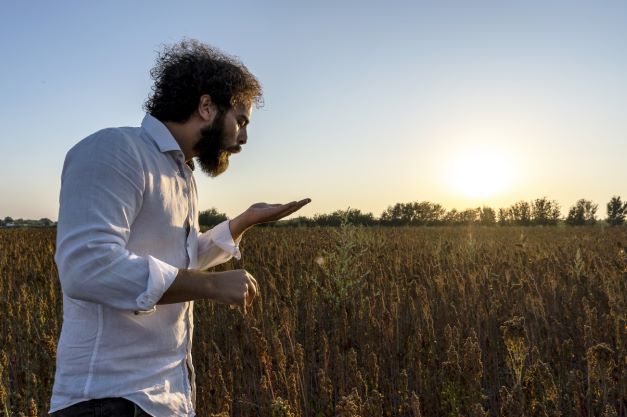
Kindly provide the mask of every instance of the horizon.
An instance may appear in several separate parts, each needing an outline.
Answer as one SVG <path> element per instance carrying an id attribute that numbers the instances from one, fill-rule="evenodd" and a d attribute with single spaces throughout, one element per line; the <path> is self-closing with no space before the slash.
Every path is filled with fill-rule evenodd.
<path id="1" fill-rule="evenodd" d="M 437 202 L 422 200 L 418 200 L 398 202 L 388 205 L 385 210 L 378 214 L 377 213 L 350 206 L 345 208 L 339 208 L 324 212 L 316 212 L 309 215 L 298 214 L 299 212 L 280 221 L 288 221 L 300 217 L 314 218 L 316 216 L 321 216 L 333 214 L 339 212 L 345 212 L 351 210 L 356 210 L 363 214 L 372 214 L 377 219 L 381 217 L 385 212 L 396 204 L 419 203 L 427 203 L 439 205 L 448 213 L 453 211 L 462 212 L 468 210 L 474 210 L 490 208 L 494 210 L 497 217 L 499 209 L 510 209 L 514 205 L 523 202 L 528 203 L 531 209 L 535 200 L 545 198 L 551 202 L 557 202 L 560 210 L 559 220 L 565 220 L 568 215 L 568 210 L 576 205 L 578 201 L 583 200 L 590 201 L 592 204 L 597 206 L 596 217 L 597 221 L 605 221 L 607 217 L 607 205 L 612 198 L 619 197 L 622 203 L 627 205 L 627 199 L 623 199 L 623 196 L 614 195 L 604 203 L 600 203 L 583 198 L 577 200 L 567 207 L 560 205 L 557 201 L 545 196 L 540 197 L 530 200 L 520 200 L 508 205 L 502 207 L 498 207 L 486 205 L 460 208 L 456 207 L 448 208 L 443 206 Z M 28 218 L 21 216 L 4 215 L 0 212 L 0 221 L 8 217 L 17 220 L 30 220 L 34 221 L 46 219 L 50 220 L 56 223 L 58 219 L 45 217 L 35 218 Z M 220 214 L 224 214 L 231 218 L 231 217 L 217 207 L 199 208 L 199 213 L 215 209 Z M 566 209 L 566 213 L 564 213 L 563 209 Z"/>
<path id="2" fill-rule="evenodd" d="M 379 3 L 296 5 L 286 2 L 209 5 L 191 1 L 186 8 L 164 2 L 114 3 L 84 5 L 77 2 L 10 4 L 0 18 L 0 42 L 5 52 L 5 65 L 0 67 L 2 147 L 6 156 L 0 176 L 0 217 L 57 220 L 61 170 L 66 152 L 81 139 L 100 129 L 113 126 L 138 126 L 143 115 L 142 106 L 151 89 L 150 71 L 160 45 L 193 37 L 239 57 L 264 85 L 266 107 L 253 111 L 249 139 L 241 154 L 232 156 L 229 170 L 214 180 L 196 170 L 200 210 L 214 207 L 232 218 L 256 202 L 286 202 L 308 197 L 313 201 L 291 217 L 330 213 L 350 207 L 378 216 L 393 204 L 426 201 L 442 205 L 448 211 L 482 207 L 507 208 L 519 201 L 529 202 L 544 196 L 559 203 L 562 214 L 582 198 L 598 204 L 597 217 L 605 218 L 605 206 L 614 195 L 627 200 L 626 136 L 627 78 L 627 4 L 613 0 L 600 6 L 580 1 L 514 4 L 449 2 L 445 4 Z"/>

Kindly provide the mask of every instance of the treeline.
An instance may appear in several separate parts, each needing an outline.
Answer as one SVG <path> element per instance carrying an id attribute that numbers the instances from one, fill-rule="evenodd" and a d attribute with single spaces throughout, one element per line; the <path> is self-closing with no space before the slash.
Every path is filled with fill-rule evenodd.
<path id="1" fill-rule="evenodd" d="M 9 228 L 32 227 L 53 227 L 57 223 L 47 218 L 42 218 L 38 220 L 24 219 L 20 218 L 18 219 L 14 219 L 9 216 L 7 216 L 3 219 L 0 218 L 0 228 Z"/>
<path id="2" fill-rule="evenodd" d="M 343 224 L 370 226 L 439 226 L 474 225 L 497 226 L 554 226 L 561 223 L 572 226 L 593 225 L 600 221 L 597 216 L 598 204 L 582 198 L 569 208 L 567 216 L 562 218 L 560 204 L 543 196 L 530 202 L 519 201 L 509 207 L 496 209 L 487 206 L 461 210 L 453 209 L 448 211 L 439 204 L 426 201 L 419 202 L 399 203 L 389 207 L 377 218 L 371 212 L 365 213 L 357 209 L 337 210 L 328 214 L 317 214 L 312 217 L 301 216 L 291 219 L 263 225 L 269 227 L 298 226 L 312 227 L 317 226 L 339 226 Z M 627 202 L 623 202 L 619 196 L 614 196 L 606 205 L 606 216 L 603 220 L 609 225 L 616 226 L 624 224 L 627 213 Z M 202 226 L 211 227 L 227 219 L 226 215 L 213 208 L 200 213 L 199 222 Z"/>

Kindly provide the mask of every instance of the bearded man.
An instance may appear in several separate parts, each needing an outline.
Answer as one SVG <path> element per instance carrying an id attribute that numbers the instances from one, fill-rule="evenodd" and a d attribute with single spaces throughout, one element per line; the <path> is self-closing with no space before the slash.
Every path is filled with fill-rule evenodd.
<path id="1" fill-rule="evenodd" d="M 262 90 L 259 82 L 240 61 L 195 40 L 188 40 L 164 49 L 151 73 L 154 82 L 153 91 L 145 105 L 147 113 L 140 127 L 109 128 L 97 132 L 82 140 L 68 152 L 63 167 L 55 258 L 63 292 L 63 323 L 57 351 L 56 371 L 50 410 L 53 416 L 194 416 L 195 393 L 194 372 L 191 355 L 193 327 L 193 300 L 206 299 L 239 307 L 245 315 L 259 289 L 257 282 L 245 269 L 210 273 L 202 270 L 241 256 L 238 246 L 244 232 L 255 224 L 277 220 L 294 212 L 311 200 L 307 199 L 286 204 L 255 204 L 234 219 L 226 221 L 203 233 L 199 231 L 196 183 L 193 176 L 193 157 L 208 175 L 215 177 L 227 169 L 230 154 L 239 152 L 247 140 L 247 131 L 253 105 L 262 105 Z"/>

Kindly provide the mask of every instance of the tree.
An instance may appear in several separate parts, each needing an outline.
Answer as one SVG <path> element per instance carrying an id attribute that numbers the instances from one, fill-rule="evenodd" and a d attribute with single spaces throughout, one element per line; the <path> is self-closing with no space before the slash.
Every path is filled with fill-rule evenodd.
<path id="1" fill-rule="evenodd" d="M 383 224 L 392 225 L 400 224 L 401 218 L 401 203 L 397 203 L 393 206 L 390 206 L 381 214 L 380 219 Z"/>
<path id="2" fill-rule="evenodd" d="M 344 223 L 348 224 L 369 226 L 377 223 L 372 213 L 364 213 L 357 209 L 352 209 L 348 208 L 347 210 L 337 210 L 329 214 L 315 214 L 313 221 L 317 226 L 339 226 Z"/>
<path id="3" fill-rule="evenodd" d="M 226 214 L 218 212 L 216 208 L 211 208 L 211 209 L 203 211 L 199 213 L 198 221 L 201 226 L 212 227 L 228 219 Z"/>
<path id="4" fill-rule="evenodd" d="M 272 222 L 264 223 L 258 226 L 269 227 L 312 227 L 316 225 L 314 219 L 303 216 L 300 216 L 286 220 L 280 220 L 276 222 Z"/>
<path id="5" fill-rule="evenodd" d="M 440 223 L 444 217 L 445 210 L 442 206 L 426 201 L 421 202 L 397 203 L 393 206 L 388 207 L 388 209 L 382 213 L 381 218 L 382 223 L 393 225 L 431 225 Z"/>
<path id="6" fill-rule="evenodd" d="M 43 226 L 48 227 L 52 226 L 55 223 L 50 220 L 51 219 L 45 218 L 41 218 L 38 222 Z"/>
<path id="7" fill-rule="evenodd" d="M 510 225 L 512 222 L 512 216 L 511 209 L 507 208 L 499 208 L 498 215 L 498 224 L 501 226 Z"/>
<path id="8" fill-rule="evenodd" d="M 349 209 L 343 212 L 341 211 L 337 212 L 338 214 L 342 214 L 346 217 L 346 221 L 348 224 L 369 226 L 374 225 L 376 221 L 373 214 L 371 212 L 365 213 L 361 212 L 361 210 L 357 209 Z"/>
<path id="9" fill-rule="evenodd" d="M 526 226 L 531 224 L 531 207 L 529 203 L 524 201 L 520 201 L 511 206 L 510 210 L 512 215 L 512 219 L 515 224 L 520 225 Z"/>
<path id="10" fill-rule="evenodd" d="M 460 223 L 465 224 L 471 224 L 477 222 L 477 221 L 479 217 L 479 209 L 468 208 L 460 212 L 458 216 L 459 220 Z"/>
<path id="11" fill-rule="evenodd" d="M 454 225 L 459 223 L 459 213 L 456 209 L 452 209 L 446 213 L 443 218 L 444 223 L 448 225 Z"/>
<path id="12" fill-rule="evenodd" d="M 596 223 L 596 212 L 599 206 L 588 200 L 581 199 L 576 202 L 576 204 L 570 208 L 566 221 L 567 224 L 576 226 L 583 225 L 592 225 Z"/>
<path id="13" fill-rule="evenodd" d="M 561 215 L 559 203 L 553 200 L 548 200 L 546 196 L 533 201 L 531 209 L 532 209 L 532 223 L 538 225 L 556 225 Z"/>
<path id="14" fill-rule="evenodd" d="M 479 220 L 482 225 L 495 225 L 496 223 L 496 215 L 495 210 L 489 207 L 484 207 L 477 209 L 479 212 Z"/>
<path id="15" fill-rule="evenodd" d="M 619 196 L 613 196 L 611 200 L 607 204 L 607 214 L 608 216 L 606 221 L 612 226 L 616 226 L 620 225 L 624 223 L 627 212 L 627 201 L 623 204 Z"/>
<path id="16" fill-rule="evenodd" d="M 15 222 L 13 221 L 15 220 L 11 217 L 8 216 L 4 218 L 4 223 L 7 224 Z"/>
<path id="17" fill-rule="evenodd" d="M 438 204 L 435 204 L 427 201 L 419 202 L 412 203 L 412 208 L 413 214 L 412 223 L 419 225 L 432 225 L 436 224 L 440 222 L 445 212 L 444 208 Z"/>

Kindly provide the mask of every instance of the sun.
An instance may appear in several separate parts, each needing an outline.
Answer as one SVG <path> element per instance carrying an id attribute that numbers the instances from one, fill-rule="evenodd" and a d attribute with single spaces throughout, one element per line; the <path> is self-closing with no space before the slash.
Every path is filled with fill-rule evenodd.
<path id="1" fill-rule="evenodd" d="M 514 170 L 512 159 L 505 153 L 492 148 L 481 148 L 464 152 L 453 158 L 449 162 L 447 169 L 448 182 L 456 191 L 472 198 L 485 198 L 490 197 L 506 189 L 512 183 Z"/>

